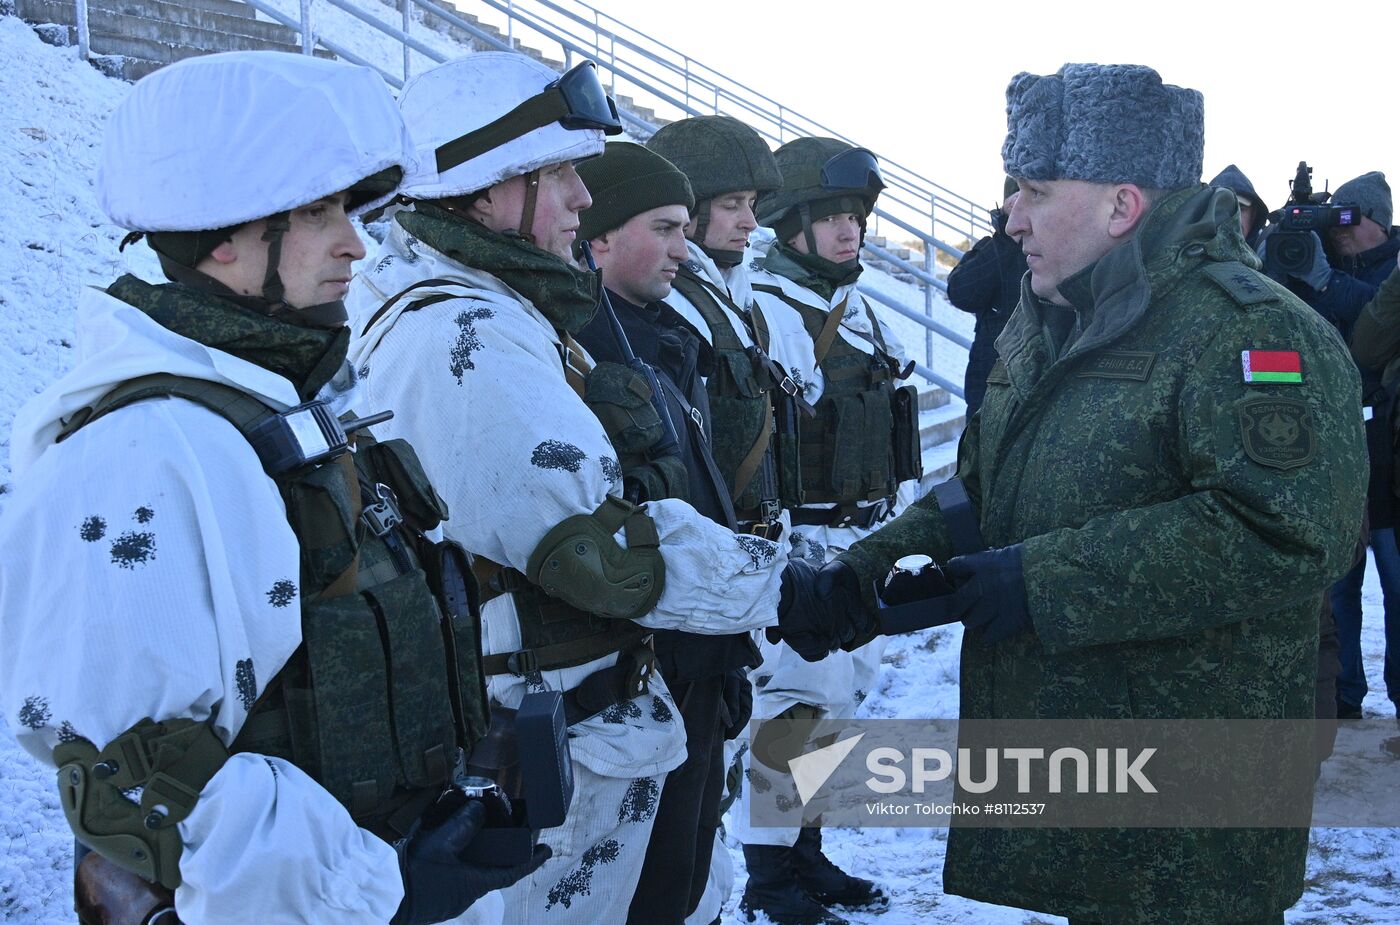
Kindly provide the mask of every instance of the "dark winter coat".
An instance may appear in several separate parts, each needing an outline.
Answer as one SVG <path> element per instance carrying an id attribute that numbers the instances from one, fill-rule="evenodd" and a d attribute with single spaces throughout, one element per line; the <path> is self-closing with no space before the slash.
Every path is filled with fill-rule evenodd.
<path id="1" fill-rule="evenodd" d="M 996 344 L 1003 357 L 989 378 L 987 400 L 962 437 L 958 468 L 991 547 L 1022 543 L 1025 595 L 1033 629 L 988 648 L 966 634 L 961 652 L 961 715 L 966 718 L 1312 718 L 1318 673 L 1319 601 L 1323 590 L 1350 567 L 1362 517 L 1366 464 L 1356 369 L 1335 331 L 1295 298 L 1260 274 L 1238 231 L 1233 193 L 1197 188 L 1167 196 L 1130 240 L 1061 286 L 1084 326 L 1076 340 L 1051 331 L 1046 307 L 1024 283 L 1020 306 Z M 1098 922 L 1143 925 L 1215 925 L 1278 914 L 1301 896 L 1307 849 L 1306 829 L 997 829 L 954 826 L 948 842 L 943 884 L 949 893 Z M 920 552 L 945 561 L 951 549 L 947 526 L 932 492 L 844 555 L 866 589 L 901 556 Z M 1241 351 L 1270 348 L 1301 353 L 1303 384 L 1245 384 Z M 1262 438 L 1264 414 L 1282 417 L 1284 447 Z"/>
<path id="2" fill-rule="evenodd" d="M 947 281 L 947 297 L 954 306 L 977 317 L 976 326 L 964 382 L 969 417 L 981 406 L 986 390 L 986 377 L 998 358 L 995 343 L 1020 298 L 1021 279 L 1027 268 L 1026 260 L 1018 243 L 1005 233 L 1005 219 L 1001 218 L 994 234 L 981 239 L 950 272 Z"/>
<path id="3" fill-rule="evenodd" d="M 1268 217 L 1269 210 L 1257 193 L 1251 181 L 1236 165 L 1231 164 L 1209 182 L 1209 186 L 1229 190 L 1253 203 L 1254 226 L 1246 242 L 1253 248 L 1259 245 Z"/>
<path id="4" fill-rule="evenodd" d="M 1389 238 L 1382 244 L 1353 257 L 1329 255 L 1329 262 L 1334 270 L 1326 290 L 1319 293 L 1302 284 L 1298 284 L 1305 300 L 1336 326 L 1349 341 L 1355 341 L 1354 328 L 1363 309 L 1376 295 L 1381 284 L 1395 268 L 1397 255 L 1400 251 L 1400 228 L 1392 228 Z M 1366 425 L 1371 474 L 1368 492 L 1368 512 L 1372 529 L 1395 527 L 1396 522 L 1396 499 L 1393 492 L 1395 473 L 1395 453 L 1390 424 L 1396 396 L 1396 383 L 1385 388 L 1377 371 L 1362 370 L 1363 403 L 1371 409 L 1371 416 Z"/>
<path id="5" fill-rule="evenodd" d="M 709 453 L 707 446 L 710 408 L 702 374 L 712 361 L 711 348 L 686 321 L 664 302 L 638 307 L 609 292 L 617 315 L 635 355 L 647 362 L 676 389 L 664 391 L 680 445 L 680 457 L 689 475 L 690 504 L 704 516 L 730 527 L 726 510 L 728 487 L 714 481 L 703 457 Z M 655 633 L 654 646 L 659 668 L 669 685 L 721 676 L 733 670 L 756 666 L 761 660 L 749 633 L 706 635 L 661 629 Z M 605 314 L 601 310 L 576 338 L 596 361 L 626 362 Z M 705 421 L 706 437 L 701 439 L 689 424 L 689 416 L 676 393 Z"/>

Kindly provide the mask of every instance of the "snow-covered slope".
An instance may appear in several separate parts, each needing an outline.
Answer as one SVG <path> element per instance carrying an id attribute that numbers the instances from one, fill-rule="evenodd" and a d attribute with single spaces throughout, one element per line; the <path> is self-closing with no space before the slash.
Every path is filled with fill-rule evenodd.
<path id="1" fill-rule="evenodd" d="M 8 490 L 8 432 L 16 409 L 71 365 L 74 298 L 81 285 L 105 284 L 125 270 L 158 280 L 155 262 L 143 244 L 117 254 L 122 231 L 107 224 L 95 205 L 92 186 L 104 117 L 127 90 L 127 85 L 101 76 L 77 59 L 75 50 L 44 46 L 19 19 L 0 16 L 0 59 L 6 62 L 0 86 L 0 308 L 0 482 Z M 0 920 L 45 925 L 71 922 L 71 837 L 58 810 L 52 773 L 21 752 L 5 728 L 0 734 Z M 1017 925 L 1050 921 L 1043 916 L 946 897 L 940 888 L 944 832 L 935 828 L 829 832 L 826 841 L 830 856 L 852 871 L 890 884 L 896 896 L 893 908 L 883 916 L 850 915 L 854 922 L 899 925 L 928 922 Z M 1308 894 L 1288 916 L 1289 923 L 1400 923 L 1400 834 L 1391 830 L 1325 830 L 1314 833 Z M 891 642 L 886 658 L 888 668 L 863 710 L 872 717 L 956 716 L 959 631 L 945 629 Z M 1379 592 L 1372 578 L 1366 586 L 1367 627 L 1362 640 L 1371 677 L 1379 679 L 1381 648 Z M 901 318 L 892 319 L 915 355 L 922 355 L 922 329 Z M 934 358 L 951 378 L 960 379 L 962 357 L 954 350 Z M 866 281 L 887 293 L 912 288 L 872 272 Z M 939 319 L 970 331 L 970 320 L 948 308 Z M 398 52 L 380 47 L 375 59 L 390 68 Z M 742 886 L 742 853 L 733 850 Z M 734 920 L 735 892 L 724 920 Z M 342 26 L 327 13 L 323 28 Z"/>

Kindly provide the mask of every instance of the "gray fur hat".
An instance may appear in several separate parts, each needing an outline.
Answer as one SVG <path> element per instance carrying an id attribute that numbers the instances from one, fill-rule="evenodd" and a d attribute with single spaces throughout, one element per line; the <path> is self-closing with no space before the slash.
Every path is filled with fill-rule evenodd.
<path id="1" fill-rule="evenodd" d="M 1065 64 L 1055 75 L 1043 76 L 1023 72 L 1013 78 L 1007 90 L 1008 134 L 1002 149 L 1006 172 L 1019 179 L 1040 180 L 1075 179 L 1101 183 L 1132 183 L 1148 189 L 1178 189 L 1200 183 L 1203 160 L 1203 96 L 1197 91 L 1164 84 L 1155 69 L 1138 65 Z"/>
<path id="2" fill-rule="evenodd" d="M 1393 215 L 1392 193 L 1383 172 L 1371 171 L 1346 182 L 1337 188 L 1329 201 L 1338 205 L 1352 203 L 1359 206 L 1363 214 L 1388 231 L 1391 227 Z"/>

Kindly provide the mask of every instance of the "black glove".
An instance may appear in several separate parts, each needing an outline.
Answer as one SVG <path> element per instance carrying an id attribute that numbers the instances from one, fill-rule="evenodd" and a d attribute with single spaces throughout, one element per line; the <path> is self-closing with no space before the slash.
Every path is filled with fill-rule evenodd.
<path id="1" fill-rule="evenodd" d="M 724 729 L 724 737 L 726 741 L 736 738 L 748 723 L 752 715 L 753 699 L 753 688 L 744 668 L 730 670 L 724 677 L 722 696 L 727 718 Z"/>
<path id="2" fill-rule="evenodd" d="M 1301 272 L 1291 272 L 1289 277 L 1304 283 L 1317 292 L 1321 292 L 1326 289 L 1331 279 L 1332 269 L 1326 255 L 1322 241 L 1316 231 L 1310 232 L 1313 245 L 1313 258 L 1311 266 Z"/>
<path id="3" fill-rule="evenodd" d="M 790 559 L 782 574 L 778 627 L 766 630 L 770 642 L 784 641 L 806 661 L 819 661 L 836 649 L 850 642 L 866 630 L 869 621 L 864 613 L 856 572 L 842 560 L 834 559 L 818 570 L 804 559 Z"/>
<path id="4" fill-rule="evenodd" d="M 463 860 L 462 855 L 486 819 L 486 806 L 479 800 L 469 800 L 435 826 L 425 826 L 421 819 L 396 846 L 404 888 L 404 897 L 390 925 L 428 925 L 457 917 L 486 893 L 508 887 L 536 870 L 553 854 L 548 845 L 537 845 L 529 861 L 514 867 L 493 867 Z"/>
<path id="5" fill-rule="evenodd" d="M 1022 565 L 1022 547 L 1020 543 L 953 558 L 944 565 L 944 572 L 957 589 L 954 593 L 968 601 L 961 619 L 968 631 L 977 632 L 979 641 L 986 646 L 994 645 L 1032 627 L 1025 595 Z"/>

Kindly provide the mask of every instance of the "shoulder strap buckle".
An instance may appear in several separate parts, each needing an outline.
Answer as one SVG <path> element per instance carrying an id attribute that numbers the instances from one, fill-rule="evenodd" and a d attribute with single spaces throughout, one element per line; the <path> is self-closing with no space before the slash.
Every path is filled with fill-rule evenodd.
<path id="1" fill-rule="evenodd" d="M 382 483 L 376 483 L 375 488 L 379 501 L 365 506 L 361 514 L 361 519 L 376 537 L 383 537 L 403 521 L 396 498 L 392 490 Z"/>

